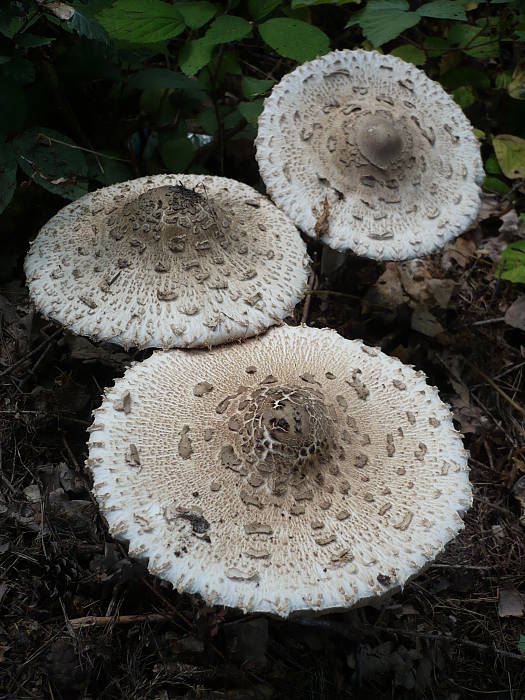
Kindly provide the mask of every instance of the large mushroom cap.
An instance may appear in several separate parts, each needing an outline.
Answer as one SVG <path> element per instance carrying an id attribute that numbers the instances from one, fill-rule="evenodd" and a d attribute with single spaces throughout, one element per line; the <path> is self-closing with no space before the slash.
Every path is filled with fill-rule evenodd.
<path id="1" fill-rule="evenodd" d="M 302 65 L 286 76 L 274 88 L 259 119 L 257 158 L 261 174 L 272 199 L 304 231 L 335 249 L 377 259 L 405 259 L 428 254 L 465 230 L 475 218 L 478 208 L 483 171 L 478 142 L 467 119 L 460 108 L 444 90 L 421 71 L 402 60 L 375 52 L 345 50 L 333 52 Z"/>
<path id="2" fill-rule="evenodd" d="M 64 208 L 45 225 L 33 243 L 24 265 L 30 293 L 41 311 L 76 333 L 129 346 L 167 348 L 212 345 L 257 334 L 290 314 L 306 289 L 307 269 L 306 248 L 296 228 L 272 203 L 249 186 L 226 178 L 196 175 L 156 175 L 114 185 L 91 193 Z"/>
<path id="3" fill-rule="evenodd" d="M 297 610 L 343 608 L 398 587 L 430 561 L 463 526 L 460 514 L 472 504 L 466 452 L 436 389 L 427 385 L 423 374 L 358 341 L 345 340 L 334 331 L 282 326 L 243 344 L 204 351 L 158 353 L 132 368 L 108 390 L 91 428 L 88 463 L 94 476 L 94 490 L 113 535 L 128 539 L 132 556 L 149 556 L 149 570 L 172 582 L 177 589 L 201 594 L 206 602 L 285 615 Z"/>

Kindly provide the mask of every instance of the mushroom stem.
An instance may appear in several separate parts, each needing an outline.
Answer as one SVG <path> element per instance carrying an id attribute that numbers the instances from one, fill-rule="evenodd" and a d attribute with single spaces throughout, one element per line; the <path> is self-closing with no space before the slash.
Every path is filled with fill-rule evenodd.
<path id="1" fill-rule="evenodd" d="M 331 280 L 344 264 L 346 259 L 347 254 L 343 252 L 335 250 L 325 245 L 324 245 L 322 250 L 321 259 L 321 278 L 324 280 Z"/>

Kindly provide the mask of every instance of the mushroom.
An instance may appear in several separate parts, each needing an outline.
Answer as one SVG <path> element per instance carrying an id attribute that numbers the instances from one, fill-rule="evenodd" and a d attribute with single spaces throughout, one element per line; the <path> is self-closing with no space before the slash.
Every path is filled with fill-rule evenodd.
<path id="1" fill-rule="evenodd" d="M 43 228 L 32 244 L 25 263 L 28 286 L 36 306 L 46 315 L 75 333 L 128 346 L 161 348 L 207 346 L 257 334 L 290 314 L 306 290 L 308 263 L 305 245 L 295 227 L 272 203 L 249 186 L 227 178 L 197 175 L 155 175 L 110 186 L 88 194 L 59 211 Z"/>
<path id="2" fill-rule="evenodd" d="M 330 53 L 298 67 L 279 82 L 267 99 L 259 121 L 256 145 L 260 172 L 272 199 L 304 232 L 338 251 L 351 251 L 360 256 L 385 260 L 402 260 L 429 254 L 465 230 L 474 220 L 478 211 L 483 170 L 479 145 L 468 120 L 460 108 L 446 92 L 420 70 L 397 58 L 376 52 L 343 50 Z"/>
<path id="3" fill-rule="evenodd" d="M 90 429 L 88 465 L 93 475 L 93 489 L 113 536 L 130 541 L 130 555 L 148 557 L 150 571 L 170 581 L 179 591 L 201 594 L 205 602 L 286 616 L 294 611 L 342 609 L 395 590 L 429 563 L 464 525 L 460 516 L 472 503 L 465 448 L 447 406 L 441 402 L 436 388 L 427 386 L 424 375 L 360 341 L 345 340 L 333 330 L 283 326 L 241 344 L 203 350 L 159 352 L 132 368 L 107 391 Z"/>

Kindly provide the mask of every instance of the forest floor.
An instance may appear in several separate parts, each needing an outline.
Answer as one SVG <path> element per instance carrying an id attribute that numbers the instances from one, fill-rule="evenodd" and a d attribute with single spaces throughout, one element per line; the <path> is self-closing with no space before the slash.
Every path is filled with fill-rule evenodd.
<path id="1" fill-rule="evenodd" d="M 88 425 L 103 392 L 133 359 L 142 359 L 150 353 L 129 353 L 67 334 L 32 311 L 21 267 L 28 239 L 36 229 L 20 235 L 10 253 L 11 267 L 0 270 L 0 697 L 15 700 L 30 698 L 128 698 L 166 700 L 177 698 L 431 698 L 436 699 L 485 698 L 519 700 L 525 697 L 525 398 L 525 332 L 506 323 L 513 318 L 507 311 L 520 295 L 520 287 L 497 279 L 497 260 L 507 242 L 525 237 L 525 226 L 505 200 L 486 198 L 478 224 L 440 253 L 420 261 L 386 265 L 350 258 L 331 280 L 322 279 L 319 268 L 320 246 L 308 243 L 316 271 L 306 308 L 298 307 L 295 322 L 334 328 L 346 338 L 359 338 L 425 371 L 451 405 L 469 451 L 475 503 L 465 517 L 465 528 L 428 569 L 386 602 L 336 615 L 286 620 L 205 606 L 198 597 L 179 594 L 128 556 L 124 547 L 109 536 L 89 489 L 89 478 L 84 466 Z"/>

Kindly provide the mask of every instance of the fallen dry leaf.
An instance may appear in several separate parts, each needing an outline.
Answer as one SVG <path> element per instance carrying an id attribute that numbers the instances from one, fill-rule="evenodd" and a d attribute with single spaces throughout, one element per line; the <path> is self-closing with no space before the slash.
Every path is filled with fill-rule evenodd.
<path id="1" fill-rule="evenodd" d="M 476 245 L 474 241 L 460 237 L 447 245 L 443 253 L 441 261 L 443 269 L 447 271 L 456 265 L 464 269 L 472 260 L 476 251 Z"/>
<path id="2" fill-rule="evenodd" d="M 525 610 L 525 603 L 524 598 L 516 588 L 498 589 L 498 613 L 500 617 L 523 617 Z"/>
<path id="3" fill-rule="evenodd" d="M 504 319 L 505 323 L 515 328 L 525 331 L 525 295 L 520 295 L 508 308 L 505 314 Z"/>

